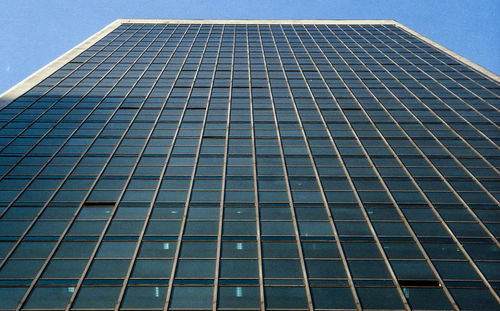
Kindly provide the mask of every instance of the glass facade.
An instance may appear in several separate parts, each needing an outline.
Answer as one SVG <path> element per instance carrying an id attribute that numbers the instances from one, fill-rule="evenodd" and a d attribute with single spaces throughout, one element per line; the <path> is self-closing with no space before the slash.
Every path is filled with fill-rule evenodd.
<path id="1" fill-rule="evenodd" d="M 390 22 L 369 24 L 184 23 L 124 22 L 0 110 L 0 310 L 402 310 L 500 310 L 500 186 L 500 83 Z"/>

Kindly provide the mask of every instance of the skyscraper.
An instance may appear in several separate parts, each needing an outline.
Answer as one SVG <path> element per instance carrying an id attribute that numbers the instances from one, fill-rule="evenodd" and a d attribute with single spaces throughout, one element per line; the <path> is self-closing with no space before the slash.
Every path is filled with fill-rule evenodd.
<path id="1" fill-rule="evenodd" d="M 272 21 L 118 20 L 0 97 L 0 258 L 0 310 L 370 310 L 499 310 L 500 268 L 499 150 L 500 78 L 393 21 Z"/>

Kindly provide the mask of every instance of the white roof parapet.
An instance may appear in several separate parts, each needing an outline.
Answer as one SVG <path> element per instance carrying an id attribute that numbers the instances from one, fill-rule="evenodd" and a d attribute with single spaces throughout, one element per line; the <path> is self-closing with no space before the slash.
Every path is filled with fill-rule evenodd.
<path id="1" fill-rule="evenodd" d="M 165 24 L 319 24 L 353 24 L 351 25 L 357 24 L 361 25 L 365 24 L 390 24 L 395 25 L 398 23 L 393 20 L 247 20 L 243 19 L 235 20 L 227 20 L 217 19 L 213 20 L 209 19 L 119 19 L 114 22 L 125 23 L 142 23 Z"/>

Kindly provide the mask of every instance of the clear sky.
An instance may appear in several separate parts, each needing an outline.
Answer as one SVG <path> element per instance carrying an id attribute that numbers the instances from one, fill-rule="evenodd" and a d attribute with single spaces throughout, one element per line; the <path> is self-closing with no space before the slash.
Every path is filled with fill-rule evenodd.
<path id="1" fill-rule="evenodd" d="M 0 94 L 5 91 L 118 18 L 213 19 L 393 19 L 493 72 L 500 74 L 500 0 L 287 0 L 143 0 L 139 1 L 123 0 L 0 0 Z"/>

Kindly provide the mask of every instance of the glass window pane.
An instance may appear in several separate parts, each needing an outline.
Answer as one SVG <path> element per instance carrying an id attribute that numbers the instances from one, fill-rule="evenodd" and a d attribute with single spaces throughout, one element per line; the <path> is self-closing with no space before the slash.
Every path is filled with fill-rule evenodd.
<path id="1" fill-rule="evenodd" d="M 134 268 L 132 273 L 132 277 L 143 278 L 169 278 L 171 273 L 171 260 L 137 260 L 135 263 Z"/>
<path id="2" fill-rule="evenodd" d="M 176 278 L 181 278 L 185 277 L 192 278 L 200 278 L 213 277 L 214 274 L 215 262 L 214 260 L 196 260 L 180 259 L 178 263 L 176 274 Z"/>
<path id="3" fill-rule="evenodd" d="M 172 296 L 170 306 L 172 308 L 208 308 L 212 306 L 213 287 L 174 287 L 172 292 Z"/>
<path id="4" fill-rule="evenodd" d="M 486 289 L 464 288 L 451 288 L 450 291 L 460 308 L 464 309 L 475 310 L 493 310 L 498 309 L 498 304 L 496 300 L 491 296 L 490 292 Z"/>
<path id="5" fill-rule="evenodd" d="M 101 245 L 97 253 L 96 258 L 118 258 L 122 257 L 123 258 L 132 257 L 132 255 L 136 246 L 136 242 L 108 242 L 104 241 Z"/>
<path id="6" fill-rule="evenodd" d="M 404 292 L 410 305 L 414 309 L 424 309 L 431 310 L 429 309 L 440 310 L 451 310 L 452 307 L 442 289 L 436 288 L 403 288 L 403 292 Z"/>
<path id="7" fill-rule="evenodd" d="M 313 304 L 316 309 L 355 309 L 355 305 L 353 297 L 351 292 L 349 288 L 338 288 L 332 287 L 328 288 L 316 287 L 311 287 L 311 293 L 313 301 Z"/>
<path id="8" fill-rule="evenodd" d="M 82 287 L 79 291 L 74 304 L 74 308 L 113 308 L 116 304 L 121 287 L 105 287 L 101 286 L 99 287 Z"/>
<path id="9" fill-rule="evenodd" d="M 2 304 L 3 308 L 10 309 L 15 309 L 24 295 L 27 289 L 28 288 L 22 287 L 0 287 L 0 301 L 2 301 Z"/>
<path id="10" fill-rule="evenodd" d="M 266 305 L 269 308 L 286 309 L 307 308 L 307 300 L 306 296 L 305 289 L 301 287 L 265 287 L 264 290 L 265 295 Z"/>
<path id="11" fill-rule="evenodd" d="M 162 308 L 165 302 L 166 296 L 167 287 L 151 286 L 145 286 L 143 287 L 127 287 L 123 300 L 122 305 L 123 308 L 136 308 L 140 309 L 145 308 Z"/>
<path id="12" fill-rule="evenodd" d="M 262 245 L 263 258 L 298 258 L 298 251 L 296 243 L 278 242 L 263 242 Z"/>
<path id="13" fill-rule="evenodd" d="M 97 259 L 93 261 L 87 276 L 89 278 L 123 278 L 126 274 L 130 264 L 129 260 L 101 260 Z"/>
<path id="14" fill-rule="evenodd" d="M 223 278 L 227 277 L 228 278 L 258 278 L 258 264 L 257 260 L 221 260 L 220 267 L 220 277 Z"/>
<path id="15" fill-rule="evenodd" d="M 52 259 L 43 274 L 43 278 L 79 278 L 85 267 L 87 263 L 87 260 L 58 260 Z"/>
<path id="16" fill-rule="evenodd" d="M 395 288 L 378 288 L 374 287 L 366 288 L 360 287 L 362 288 L 357 288 L 359 298 L 363 308 L 370 309 L 386 309 L 390 310 L 395 309 L 403 309 L 403 305 L 399 296 Z"/>
<path id="17" fill-rule="evenodd" d="M 75 287 L 35 287 L 28 298 L 26 302 L 24 307 L 27 309 L 64 309 L 73 293 Z"/>
<path id="18" fill-rule="evenodd" d="M 0 271 L 0 278 L 31 278 L 35 277 L 39 270 L 42 266 L 45 260 L 8 260 L 5 264 Z"/>
<path id="19" fill-rule="evenodd" d="M 243 286 L 239 287 L 229 286 L 223 286 L 219 287 L 218 298 L 218 307 L 223 308 L 258 308 L 260 304 L 260 296 L 258 287 L 253 287 Z"/>
<path id="20" fill-rule="evenodd" d="M 174 253 L 176 249 L 176 242 L 170 242 L 172 241 L 164 242 L 142 242 L 139 252 L 139 257 L 148 258 L 164 258 L 173 257 Z"/>
<path id="21" fill-rule="evenodd" d="M 263 259 L 263 265 L 264 277 L 267 278 L 294 278 L 292 277 L 298 278 L 302 277 L 302 270 L 300 264 L 298 260 L 279 260 Z"/>
<path id="22" fill-rule="evenodd" d="M 306 263 L 307 273 L 310 278 L 346 278 L 345 270 L 340 260 L 307 260 Z"/>

